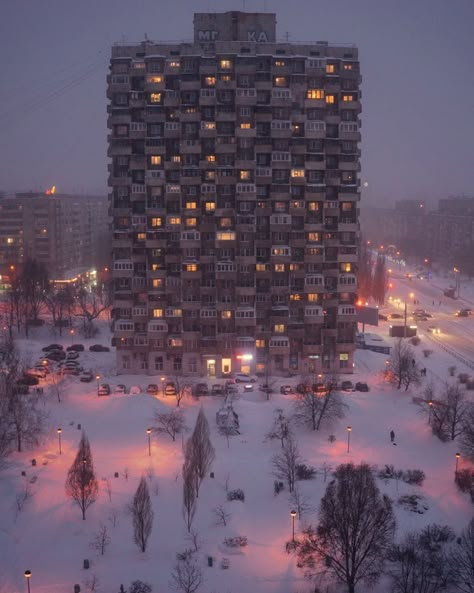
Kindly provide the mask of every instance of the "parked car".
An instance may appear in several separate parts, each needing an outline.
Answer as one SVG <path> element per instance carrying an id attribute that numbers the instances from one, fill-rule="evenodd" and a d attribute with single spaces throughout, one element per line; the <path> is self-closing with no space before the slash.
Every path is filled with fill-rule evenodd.
<path id="1" fill-rule="evenodd" d="M 176 394 L 177 393 L 175 384 L 172 382 L 168 382 L 165 386 L 164 395 L 167 396 L 175 396 Z"/>
<path id="2" fill-rule="evenodd" d="M 34 386 L 39 384 L 39 380 L 38 377 L 30 375 L 30 374 L 25 373 L 19 378 L 18 383 L 30 386 Z"/>
<path id="3" fill-rule="evenodd" d="M 37 378 L 40 379 L 45 379 L 46 377 L 46 372 L 44 368 L 31 368 L 26 371 L 27 374 Z"/>
<path id="4" fill-rule="evenodd" d="M 120 393 L 125 394 L 127 393 L 127 389 L 125 385 L 123 384 L 117 384 L 114 390 L 115 393 Z"/>
<path id="5" fill-rule="evenodd" d="M 226 384 L 225 390 L 226 394 L 230 395 L 239 393 L 238 392 L 238 388 L 236 384 L 231 383 L 227 385 Z"/>
<path id="6" fill-rule="evenodd" d="M 259 390 L 264 392 L 265 393 L 270 394 L 268 393 L 273 393 L 274 390 L 272 388 L 269 384 L 265 383 L 259 386 Z"/>
<path id="7" fill-rule="evenodd" d="M 142 393 L 142 389 L 140 386 L 136 385 L 132 385 L 130 388 L 129 393 L 131 395 L 138 395 Z"/>
<path id="8" fill-rule="evenodd" d="M 80 344 L 72 344 L 66 348 L 66 351 L 70 351 L 83 352 L 84 350 L 84 345 Z"/>
<path id="9" fill-rule="evenodd" d="M 74 367 L 63 367 L 61 370 L 61 374 L 64 375 L 75 375 L 75 376 L 79 375 L 79 371 L 78 368 Z"/>
<path id="10" fill-rule="evenodd" d="M 156 384 L 149 384 L 146 389 L 146 393 L 153 395 L 158 395 L 159 391 L 158 385 Z"/>
<path id="11" fill-rule="evenodd" d="M 441 332 L 440 328 L 439 328 L 435 326 L 428 326 L 427 331 L 430 333 L 436 334 L 440 334 Z"/>
<path id="12" fill-rule="evenodd" d="M 311 385 L 306 384 L 302 383 L 299 383 L 296 387 L 296 391 L 301 394 L 308 393 L 312 393 L 312 389 Z"/>
<path id="13" fill-rule="evenodd" d="M 469 313 L 465 310 L 464 309 L 456 312 L 455 315 L 457 317 L 468 317 L 469 315 Z"/>
<path id="14" fill-rule="evenodd" d="M 89 351 L 94 352 L 110 352 L 110 348 L 109 347 L 98 344 L 94 344 L 89 347 Z"/>
<path id="15" fill-rule="evenodd" d="M 363 382 L 357 382 L 355 386 L 355 390 L 358 391 L 363 392 L 367 392 L 369 391 L 369 387 L 367 383 Z"/>
<path id="16" fill-rule="evenodd" d="M 252 392 L 254 389 L 254 384 L 252 383 L 248 383 L 244 385 L 244 392 Z"/>
<path id="17" fill-rule="evenodd" d="M 68 351 L 66 355 L 66 360 L 75 360 L 79 358 L 79 353 L 75 351 Z"/>
<path id="18" fill-rule="evenodd" d="M 386 321 L 388 320 L 388 316 L 384 314 L 380 313 L 378 315 L 378 319 L 381 320 Z"/>
<path id="19" fill-rule="evenodd" d="M 392 313 L 387 317 L 390 319 L 402 319 L 403 317 L 403 315 L 398 313 Z"/>
<path id="20" fill-rule="evenodd" d="M 354 386 L 351 380 L 346 380 L 341 382 L 341 390 L 345 392 L 350 392 L 354 391 Z"/>
<path id="21" fill-rule="evenodd" d="M 110 385 L 105 383 L 99 386 L 98 393 L 99 396 L 106 396 L 110 395 L 111 392 Z"/>
<path id="22" fill-rule="evenodd" d="M 211 395 L 218 396 L 224 395 L 225 394 L 225 390 L 223 385 L 219 384 L 213 384 L 211 390 Z"/>
<path id="23" fill-rule="evenodd" d="M 47 352 L 45 356 L 48 360 L 52 360 L 56 362 L 58 362 L 65 359 L 66 355 L 65 351 L 59 350 L 53 350 L 48 352 Z"/>
<path id="24" fill-rule="evenodd" d="M 280 387 L 280 393 L 286 395 L 288 395 L 294 393 L 294 390 L 292 386 L 288 385 L 285 385 Z"/>
<path id="25" fill-rule="evenodd" d="M 43 364 L 37 363 L 34 368 L 43 372 L 47 375 L 51 372 L 50 371 L 48 364 Z"/>
<path id="26" fill-rule="evenodd" d="M 235 382 L 238 383 L 255 383 L 256 379 L 248 374 L 244 373 L 237 373 L 235 376 Z"/>
<path id="27" fill-rule="evenodd" d="M 208 386 L 206 383 L 199 383 L 195 385 L 194 394 L 196 396 L 207 396 L 209 395 L 209 391 Z"/>
<path id="28" fill-rule="evenodd" d="M 47 352 L 54 350 L 63 350 L 63 346 L 62 345 L 53 343 L 54 344 L 51 344 L 42 348 L 42 351 Z"/>
<path id="29" fill-rule="evenodd" d="M 88 382 L 86 383 L 93 381 L 94 377 L 93 373 L 90 371 L 86 371 L 82 373 L 79 380 L 82 382 Z"/>

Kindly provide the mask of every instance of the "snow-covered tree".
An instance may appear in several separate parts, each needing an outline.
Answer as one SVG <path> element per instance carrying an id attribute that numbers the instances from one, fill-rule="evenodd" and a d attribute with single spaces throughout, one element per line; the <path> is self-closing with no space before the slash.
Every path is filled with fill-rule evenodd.
<path id="1" fill-rule="evenodd" d="M 86 510 L 96 501 L 99 491 L 99 486 L 95 474 L 89 441 L 83 431 L 76 457 L 71 467 L 68 472 L 66 483 L 66 494 L 81 508 L 83 521 L 86 517 Z"/>
<path id="2" fill-rule="evenodd" d="M 143 476 L 140 481 L 131 504 L 130 509 L 132 514 L 134 535 L 134 541 L 142 552 L 146 551 L 148 540 L 152 530 L 154 514 L 152 507 L 148 486 L 145 478 Z"/>

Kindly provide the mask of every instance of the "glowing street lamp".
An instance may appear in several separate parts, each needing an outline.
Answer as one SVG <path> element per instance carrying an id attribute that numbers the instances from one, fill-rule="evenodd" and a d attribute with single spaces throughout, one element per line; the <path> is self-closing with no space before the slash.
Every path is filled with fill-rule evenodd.
<path id="1" fill-rule="evenodd" d="M 31 593 L 30 588 L 30 581 L 32 574 L 33 573 L 29 570 L 25 570 L 24 575 L 24 576 L 27 581 L 27 589 L 28 593 Z"/>
<path id="2" fill-rule="evenodd" d="M 348 437 L 347 444 L 347 453 L 351 452 L 350 451 L 350 436 L 352 429 L 352 427 L 351 426 L 347 426 L 347 429 L 346 427 Z"/>
<path id="3" fill-rule="evenodd" d="M 61 436 L 62 430 L 59 426 L 57 429 L 58 438 L 59 452 L 60 456 L 62 454 L 61 441 Z"/>
<path id="4" fill-rule="evenodd" d="M 70 329 L 69 332 L 69 333 L 71 337 L 71 346 L 73 343 L 75 331 L 74 329 Z"/>
<path id="5" fill-rule="evenodd" d="M 99 396 L 99 382 L 101 378 L 100 374 L 96 374 L 95 378 L 97 383 L 97 396 Z"/>
<path id="6" fill-rule="evenodd" d="M 429 408 L 429 412 L 428 423 L 430 426 L 431 422 L 431 417 L 432 413 L 433 401 L 431 400 L 429 400 L 428 404 Z"/>
<path id="7" fill-rule="evenodd" d="M 151 432 L 152 432 L 151 428 L 147 428 L 146 431 L 146 432 L 148 436 L 148 444 L 149 456 L 151 456 Z"/>
<path id="8" fill-rule="evenodd" d="M 165 377 L 163 376 L 160 377 L 161 385 L 162 396 L 164 396 L 164 387 Z"/>
<path id="9" fill-rule="evenodd" d="M 458 471 L 458 467 L 459 459 L 461 456 L 459 452 L 458 451 L 455 455 L 456 460 L 455 471 L 455 478 L 457 475 Z"/>
<path id="10" fill-rule="evenodd" d="M 292 518 L 292 542 L 295 543 L 295 518 L 297 514 L 298 513 L 294 510 L 291 510 L 290 514 Z"/>

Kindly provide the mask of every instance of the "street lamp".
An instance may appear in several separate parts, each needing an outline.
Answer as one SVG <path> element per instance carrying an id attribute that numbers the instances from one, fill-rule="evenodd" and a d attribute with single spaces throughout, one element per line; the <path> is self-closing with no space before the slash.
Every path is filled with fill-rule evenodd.
<path id="1" fill-rule="evenodd" d="M 453 271 L 455 275 L 455 281 L 456 293 L 458 300 L 460 297 L 460 287 L 461 289 L 460 282 L 460 271 L 456 266 L 455 268 L 454 266 Z"/>
<path id="2" fill-rule="evenodd" d="M 101 378 L 100 374 L 96 374 L 95 378 L 97 383 L 97 396 L 99 396 L 99 382 Z"/>
<path id="3" fill-rule="evenodd" d="M 75 331 L 74 329 L 70 329 L 69 334 L 70 332 L 71 340 L 71 344 L 72 346 L 73 342 Z"/>
<path id="4" fill-rule="evenodd" d="M 28 593 L 32 593 L 30 591 L 30 581 L 32 574 L 33 573 L 29 570 L 26 570 L 24 573 L 24 577 L 26 578 L 27 582 L 27 589 Z"/>
<path id="5" fill-rule="evenodd" d="M 458 471 L 458 467 L 459 459 L 461 456 L 459 452 L 458 451 L 455 455 L 456 460 L 455 473 L 455 478 L 457 475 Z"/>
<path id="6" fill-rule="evenodd" d="M 404 336 L 406 339 L 407 335 L 407 299 L 405 299 L 404 306 Z M 411 292 L 408 296 L 410 297 L 408 298 L 414 299 L 415 295 L 415 294 Z"/>
<path id="7" fill-rule="evenodd" d="M 59 452 L 60 456 L 62 454 L 61 441 L 61 436 L 62 430 L 59 426 L 57 429 L 58 438 Z"/>
<path id="8" fill-rule="evenodd" d="M 151 456 L 151 439 L 150 441 L 151 436 L 150 436 L 152 431 L 151 428 L 147 428 L 146 431 L 146 432 L 148 436 L 148 444 L 149 456 Z"/>
<path id="9" fill-rule="evenodd" d="M 352 427 L 351 426 L 347 426 L 347 429 L 346 427 L 348 437 L 347 444 L 347 453 L 351 452 L 350 451 L 350 436 L 352 429 Z"/>
<path id="10" fill-rule="evenodd" d="M 162 396 L 164 396 L 164 387 L 165 377 L 163 376 L 160 377 L 161 385 Z"/>
<path id="11" fill-rule="evenodd" d="M 433 401 L 431 400 L 430 399 L 428 403 L 429 409 L 429 414 L 428 423 L 430 426 L 431 422 L 431 418 L 432 412 Z"/>
<path id="12" fill-rule="evenodd" d="M 297 514 L 298 513 L 294 510 L 291 510 L 290 514 L 292 518 L 292 542 L 295 543 L 295 518 Z"/>

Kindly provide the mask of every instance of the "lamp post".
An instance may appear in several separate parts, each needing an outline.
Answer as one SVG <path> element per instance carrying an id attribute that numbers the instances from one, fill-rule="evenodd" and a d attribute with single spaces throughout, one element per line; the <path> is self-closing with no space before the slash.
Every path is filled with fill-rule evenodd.
<path id="1" fill-rule="evenodd" d="M 75 331 L 74 329 L 70 329 L 69 334 L 70 332 L 71 340 L 71 346 L 73 343 Z"/>
<path id="2" fill-rule="evenodd" d="M 407 336 L 407 299 L 405 299 L 404 306 L 404 338 L 408 337 Z M 409 298 L 414 298 L 414 293 L 409 293 Z"/>
<path id="3" fill-rule="evenodd" d="M 95 379 L 96 377 L 97 387 L 97 396 L 99 396 L 99 382 L 101 378 L 100 374 L 96 374 Z"/>
<path id="4" fill-rule="evenodd" d="M 27 581 L 27 589 L 28 593 L 31 593 L 30 588 L 30 581 L 32 574 L 33 573 L 29 570 L 25 570 L 24 575 Z"/>
<path id="5" fill-rule="evenodd" d="M 352 429 L 352 427 L 351 426 L 347 426 L 347 429 L 346 427 L 348 437 L 347 444 L 347 453 L 351 452 L 350 451 L 350 436 Z"/>
<path id="6" fill-rule="evenodd" d="M 461 281 L 460 276 L 460 271 L 456 266 L 455 268 L 454 266 L 453 271 L 455 274 L 455 281 L 456 295 L 459 300 L 460 297 L 460 290 L 461 286 L 460 285 Z"/>
<path id="7" fill-rule="evenodd" d="M 151 456 L 151 432 L 152 432 L 151 428 L 147 428 L 146 431 L 146 432 L 148 436 L 148 446 L 149 456 Z"/>
<path id="8" fill-rule="evenodd" d="M 458 469 L 459 458 L 461 457 L 460 453 L 458 451 L 455 455 L 456 460 L 455 471 L 455 478 L 457 477 Z"/>
<path id="9" fill-rule="evenodd" d="M 294 510 L 291 510 L 290 514 L 292 518 L 292 542 L 295 543 L 295 518 L 297 514 L 298 513 Z"/>
<path id="10" fill-rule="evenodd" d="M 429 414 L 428 423 L 430 426 L 431 422 L 431 418 L 432 412 L 433 401 L 431 400 L 430 399 L 428 403 L 429 409 Z"/>
<path id="11" fill-rule="evenodd" d="M 164 387 L 165 377 L 163 376 L 160 377 L 161 385 L 162 396 L 164 396 Z"/>
<path id="12" fill-rule="evenodd" d="M 62 454 L 61 441 L 61 436 L 62 430 L 59 426 L 57 429 L 58 438 L 59 452 L 60 456 Z"/>

